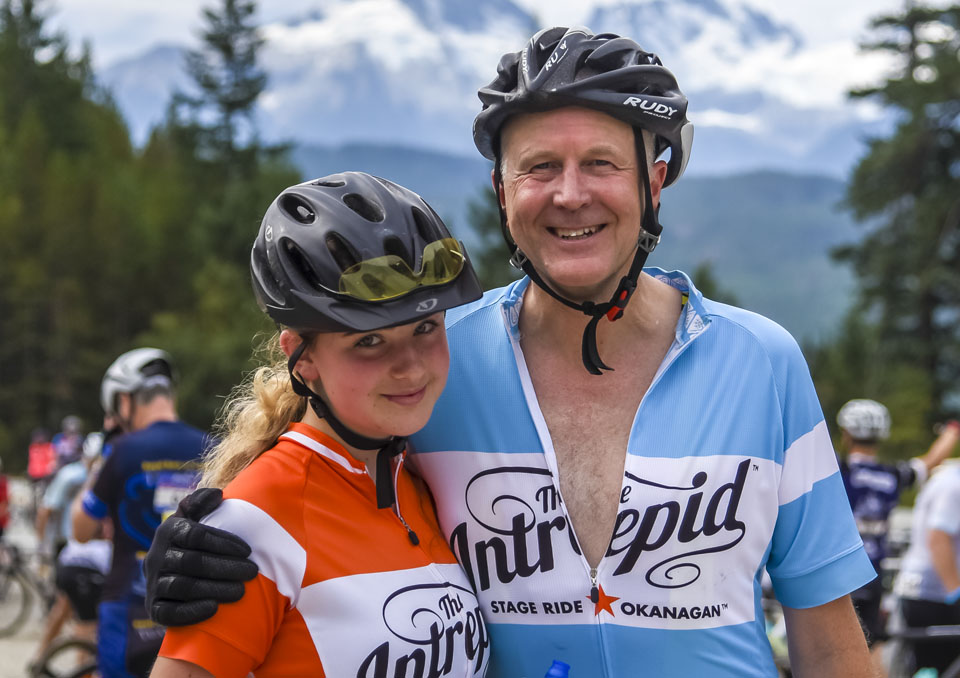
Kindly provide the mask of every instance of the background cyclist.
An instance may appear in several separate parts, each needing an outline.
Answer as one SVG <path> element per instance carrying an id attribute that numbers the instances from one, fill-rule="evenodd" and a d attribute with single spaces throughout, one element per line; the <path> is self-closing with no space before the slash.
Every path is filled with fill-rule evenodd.
<path id="1" fill-rule="evenodd" d="M 890 436 L 891 419 L 888 409 L 880 403 L 870 399 L 856 399 L 848 402 L 838 411 L 837 422 L 842 432 L 845 454 L 840 463 L 844 484 L 864 546 L 876 571 L 881 573 L 881 563 L 888 554 L 887 541 L 890 513 L 898 505 L 901 492 L 925 481 L 929 473 L 951 454 L 959 437 L 954 426 L 946 426 L 926 453 L 906 461 L 883 463 L 876 458 L 881 443 Z M 878 666 L 880 662 L 878 641 L 885 640 L 885 620 L 880 612 L 884 591 L 883 580 L 879 577 L 850 594 Z"/>
<path id="2" fill-rule="evenodd" d="M 43 632 L 34 657 L 28 668 L 33 675 L 40 667 L 42 659 L 68 620 L 72 617 L 77 620 L 72 635 L 94 641 L 96 637 L 97 606 L 102 593 L 105 577 L 109 570 L 112 550 L 109 534 L 103 534 L 83 544 L 72 539 L 71 504 L 99 460 L 103 444 L 103 433 L 96 432 L 88 435 L 83 442 L 82 460 L 66 466 L 61 469 L 48 489 L 48 493 L 57 487 L 61 474 L 70 473 L 75 480 L 71 481 L 72 489 L 68 492 L 61 493 L 61 499 L 46 501 L 41 511 L 55 510 L 63 512 L 68 521 L 65 544 L 57 552 L 55 569 L 56 598 L 47 615 Z M 80 476 L 75 476 L 71 466 L 79 465 L 83 472 Z M 109 533 L 110 524 L 103 523 L 104 532 Z"/>
<path id="3" fill-rule="evenodd" d="M 950 462 L 937 471 L 920 491 L 914 507 L 910 544 L 902 560 L 900 571 L 896 579 L 894 589 L 900 600 L 904 621 L 908 627 L 921 628 L 936 625 L 960 625 L 960 465 Z M 955 638 L 938 641 L 924 641 L 913 644 L 917 668 L 931 667 L 943 672 L 960 654 L 960 645 Z M 949 434 L 955 445 L 960 435 L 960 423 L 951 420 L 941 435 Z"/>
<path id="4" fill-rule="evenodd" d="M 172 360 L 166 352 L 155 348 L 139 348 L 120 355 L 107 370 L 101 385 L 101 404 L 106 414 L 114 415 L 126 433 L 115 440 L 112 451 L 101 468 L 92 487 L 80 497 L 73 507 L 74 538 L 83 543 L 97 536 L 104 521 L 110 520 L 114 526 L 111 570 L 106 578 L 98 619 L 98 665 L 103 678 L 115 678 L 147 675 L 162 641 L 163 629 L 147 620 L 144 608 L 144 585 L 141 562 L 164 513 L 175 508 L 177 501 L 196 485 L 200 457 L 208 442 L 204 433 L 178 420 L 175 405 Z"/>

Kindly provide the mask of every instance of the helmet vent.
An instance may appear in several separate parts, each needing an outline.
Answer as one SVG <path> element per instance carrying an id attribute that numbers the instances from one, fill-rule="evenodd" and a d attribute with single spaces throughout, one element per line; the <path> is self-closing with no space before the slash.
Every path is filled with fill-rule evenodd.
<path id="1" fill-rule="evenodd" d="M 385 216 L 381 207 L 360 194 L 354 193 L 350 193 L 343 196 L 343 202 L 358 215 L 370 222 L 382 222 Z"/>
<path id="2" fill-rule="evenodd" d="M 285 239 L 282 246 L 292 267 L 293 271 L 298 274 L 307 285 L 318 290 L 326 289 L 320 278 L 302 251 L 289 239 Z"/>
<path id="3" fill-rule="evenodd" d="M 411 268 L 415 268 L 415 263 L 412 259 L 410 253 L 399 238 L 395 236 L 390 236 L 385 239 L 383 244 L 385 253 L 390 255 L 394 255 L 406 262 Z"/>
<path id="4" fill-rule="evenodd" d="M 325 243 L 340 270 L 343 271 L 359 262 L 358 258 L 354 253 L 352 249 L 337 232 L 332 232 L 325 238 Z"/>
<path id="5" fill-rule="evenodd" d="M 314 185 L 324 187 L 336 188 L 345 186 L 345 181 L 333 180 L 329 181 L 318 180 L 312 184 Z"/>
<path id="6" fill-rule="evenodd" d="M 305 225 L 310 225 L 315 222 L 316 216 L 313 210 L 305 200 L 296 194 L 289 193 L 282 196 L 279 201 L 279 206 L 283 212 L 293 220 Z"/>
<path id="7" fill-rule="evenodd" d="M 252 251 L 251 262 L 251 269 L 254 277 L 264 293 L 269 296 L 271 301 L 278 304 L 283 302 L 283 294 L 261 248 L 255 246 Z"/>
<path id="8" fill-rule="evenodd" d="M 423 211 L 416 207 L 412 207 L 412 213 L 418 232 L 425 243 L 429 243 L 443 238 L 445 236 L 440 233 L 432 221 Z"/>

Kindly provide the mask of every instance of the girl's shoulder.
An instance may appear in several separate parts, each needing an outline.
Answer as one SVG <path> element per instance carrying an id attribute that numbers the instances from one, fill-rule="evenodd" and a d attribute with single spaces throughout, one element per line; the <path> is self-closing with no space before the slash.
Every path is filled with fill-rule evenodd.
<path id="1" fill-rule="evenodd" d="M 278 505 L 284 507 L 283 513 L 288 513 L 291 505 L 301 500 L 309 461 L 309 454 L 305 454 L 295 446 L 287 445 L 281 443 L 263 453 L 237 475 L 223 490 L 224 498 L 246 501 L 271 514 L 276 513 Z"/>

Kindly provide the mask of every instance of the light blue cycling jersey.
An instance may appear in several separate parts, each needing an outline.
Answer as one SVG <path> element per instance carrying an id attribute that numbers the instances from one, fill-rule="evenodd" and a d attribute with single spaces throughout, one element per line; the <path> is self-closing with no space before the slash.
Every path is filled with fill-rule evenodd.
<path id="1" fill-rule="evenodd" d="M 448 384 L 427 427 L 412 439 L 416 463 L 435 496 L 441 525 L 477 593 L 491 636 L 491 677 L 540 677 L 555 659 L 571 664 L 571 673 L 587 676 L 776 676 L 761 611 L 761 573 L 766 566 L 781 602 L 795 608 L 813 607 L 843 596 L 875 577 L 857 532 L 823 416 L 804 360 L 793 338 L 776 324 L 755 314 L 704 299 L 683 273 L 646 269 L 652 275 L 688 294 L 672 344 L 637 412 L 628 443 L 619 512 L 608 551 L 593 574 L 581 553 L 560 496 L 554 450 L 523 358 L 518 331 L 519 313 L 528 278 L 486 294 L 480 301 L 448 312 L 447 321 L 452 360 Z"/>

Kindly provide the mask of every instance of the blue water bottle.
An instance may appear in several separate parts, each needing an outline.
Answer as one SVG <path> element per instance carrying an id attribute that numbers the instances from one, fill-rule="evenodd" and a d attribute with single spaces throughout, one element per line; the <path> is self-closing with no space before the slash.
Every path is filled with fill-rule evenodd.
<path id="1" fill-rule="evenodd" d="M 554 660 L 552 665 L 546 674 L 544 678 L 568 678 L 570 666 L 563 662 Z"/>

